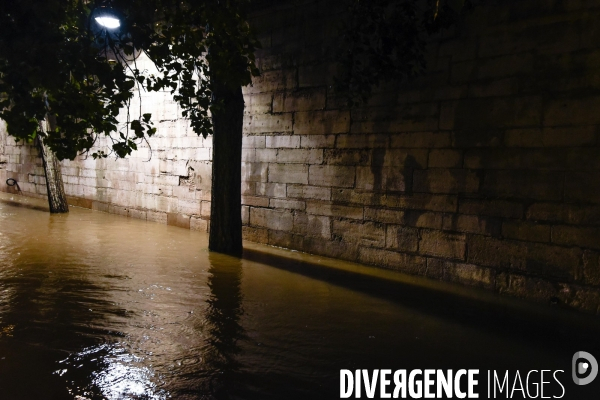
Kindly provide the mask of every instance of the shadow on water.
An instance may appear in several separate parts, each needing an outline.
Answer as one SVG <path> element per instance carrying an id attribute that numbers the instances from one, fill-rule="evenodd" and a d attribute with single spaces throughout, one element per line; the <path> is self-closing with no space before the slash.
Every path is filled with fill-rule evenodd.
<path id="1" fill-rule="evenodd" d="M 557 306 L 550 307 L 495 295 L 470 288 L 464 288 L 461 293 L 457 290 L 452 291 L 371 275 L 344 269 L 335 268 L 246 248 L 243 257 L 248 260 L 260 263 L 322 281 L 341 287 L 393 302 L 421 313 L 453 322 L 471 326 L 490 332 L 500 333 L 515 340 L 538 344 L 542 343 L 556 348 L 562 345 L 571 345 L 575 339 L 581 348 L 599 349 L 600 322 L 595 317 L 564 309 Z"/>
<path id="2" fill-rule="evenodd" d="M 197 327 L 198 331 L 204 331 L 207 336 L 203 356 L 204 360 L 201 370 L 191 370 L 185 372 L 193 382 L 188 382 L 188 386 L 176 389 L 172 392 L 174 398 L 182 398 L 212 400 L 223 400 L 235 398 L 234 393 L 238 391 L 243 378 L 240 370 L 242 366 L 237 357 L 242 351 L 239 342 L 246 338 L 246 333 L 239 320 L 243 313 L 241 284 L 242 278 L 242 263 L 240 259 L 216 253 L 208 253 L 209 266 L 207 284 L 210 290 L 210 296 L 206 302 L 208 307 L 205 312 L 205 327 Z"/>
<path id="3" fill-rule="evenodd" d="M 14 207 L 18 207 L 31 209 L 39 211 L 49 212 L 49 208 L 48 206 L 44 206 L 37 204 L 31 204 L 27 202 L 28 198 L 24 198 L 26 199 L 21 199 L 21 201 L 14 201 L 6 199 L 1 199 L 0 202 Z"/>

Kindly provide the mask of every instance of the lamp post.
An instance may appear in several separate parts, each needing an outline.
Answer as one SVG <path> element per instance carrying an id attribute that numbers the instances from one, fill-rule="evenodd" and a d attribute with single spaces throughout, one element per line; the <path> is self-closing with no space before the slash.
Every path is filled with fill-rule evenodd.
<path id="1" fill-rule="evenodd" d="M 109 30 L 117 29 L 121 26 L 121 22 L 117 12 L 112 8 L 110 0 L 104 1 L 93 11 L 93 17 L 97 24 L 106 29 Z"/>

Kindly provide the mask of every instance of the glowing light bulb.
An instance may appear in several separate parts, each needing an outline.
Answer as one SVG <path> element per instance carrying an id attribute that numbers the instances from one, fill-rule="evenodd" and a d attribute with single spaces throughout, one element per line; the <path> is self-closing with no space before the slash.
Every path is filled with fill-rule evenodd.
<path id="1" fill-rule="evenodd" d="M 101 17 L 96 17 L 95 19 L 98 24 L 108 29 L 114 29 L 120 27 L 120 23 L 119 19 L 112 17 L 107 16 L 103 16 Z"/>

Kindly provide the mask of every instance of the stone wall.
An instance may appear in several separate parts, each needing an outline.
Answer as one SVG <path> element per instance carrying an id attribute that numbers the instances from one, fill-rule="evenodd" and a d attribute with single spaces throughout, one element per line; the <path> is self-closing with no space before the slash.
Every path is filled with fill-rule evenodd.
<path id="1" fill-rule="evenodd" d="M 555 0 L 488 1 L 467 17 L 465 22 L 429 43 L 428 74 L 407 85 L 387 84 L 378 89 L 368 105 L 348 110 L 332 90 L 337 19 L 342 11 L 337 1 L 291 1 L 256 12 L 251 23 L 260 30 L 263 47 L 257 58 L 263 75 L 245 90 L 246 107 L 242 181 L 244 234 L 248 240 L 376 265 L 538 300 L 563 303 L 598 314 L 600 308 L 600 1 Z M 80 205 L 205 230 L 210 211 L 210 140 L 199 139 L 176 115 L 176 106 L 166 98 L 143 99 L 153 113 L 160 109 L 159 135 L 151 141 L 153 157 L 145 150 L 126 160 L 78 160 L 64 163 L 68 194 Z M 11 139 L 1 139 L 0 178 L 17 176 L 25 192 L 43 194 L 41 171 L 30 149 L 12 146 Z"/>
<path id="2" fill-rule="evenodd" d="M 211 160 L 211 137 L 204 139 L 195 134 L 186 120 L 182 119 L 177 105 L 169 93 L 136 93 L 130 107 L 131 116 L 135 118 L 140 112 L 140 101 L 142 106 L 141 113 L 150 112 L 158 133 L 147 143 L 141 143 L 131 157 L 120 159 L 110 155 L 107 159 L 94 160 L 92 156 L 81 156 L 73 161 L 62 161 L 62 171 L 65 188 L 70 204 L 131 217 L 145 219 L 192 229 L 206 231 L 210 213 Z M 16 187 L 6 187 L 6 179 L 11 177 L 17 179 L 24 194 L 38 197 L 46 195 L 45 177 L 37 149 L 29 145 L 16 145 L 14 139 L 0 134 L 0 190 L 17 192 Z M 95 148 L 110 152 L 110 139 L 100 137 Z M 137 59 L 137 66 L 141 70 L 154 68 L 143 56 Z M 125 109 L 119 120 L 126 121 Z M 124 123 L 119 128 L 124 129 Z"/>

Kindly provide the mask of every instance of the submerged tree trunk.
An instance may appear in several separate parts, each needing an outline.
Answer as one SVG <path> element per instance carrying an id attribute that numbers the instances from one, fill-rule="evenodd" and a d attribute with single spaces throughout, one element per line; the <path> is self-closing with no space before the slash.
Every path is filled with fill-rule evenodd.
<path id="1" fill-rule="evenodd" d="M 48 198 L 50 213 L 67 213 L 69 210 L 63 182 L 60 163 L 54 153 L 44 142 L 42 137 L 38 135 L 38 142 L 40 151 L 42 158 L 45 174 Z M 54 129 L 55 123 L 54 117 L 48 115 L 45 120 L 40 123 L 45 133 Z"/>
<path id="2" fill-rule="evenodd" d="M 241 163 L 243 118 L 244 102 L 241 87 L 231 88 L 224 85 L 214 84 L 212 89 L 215 103 L 219 106 L 212 112 L 213 130 L 213 148 L 211 209 L 209 243 L 209 250 L 236 256 L 241 256 L 242 252 L 241 191 Z"/>

